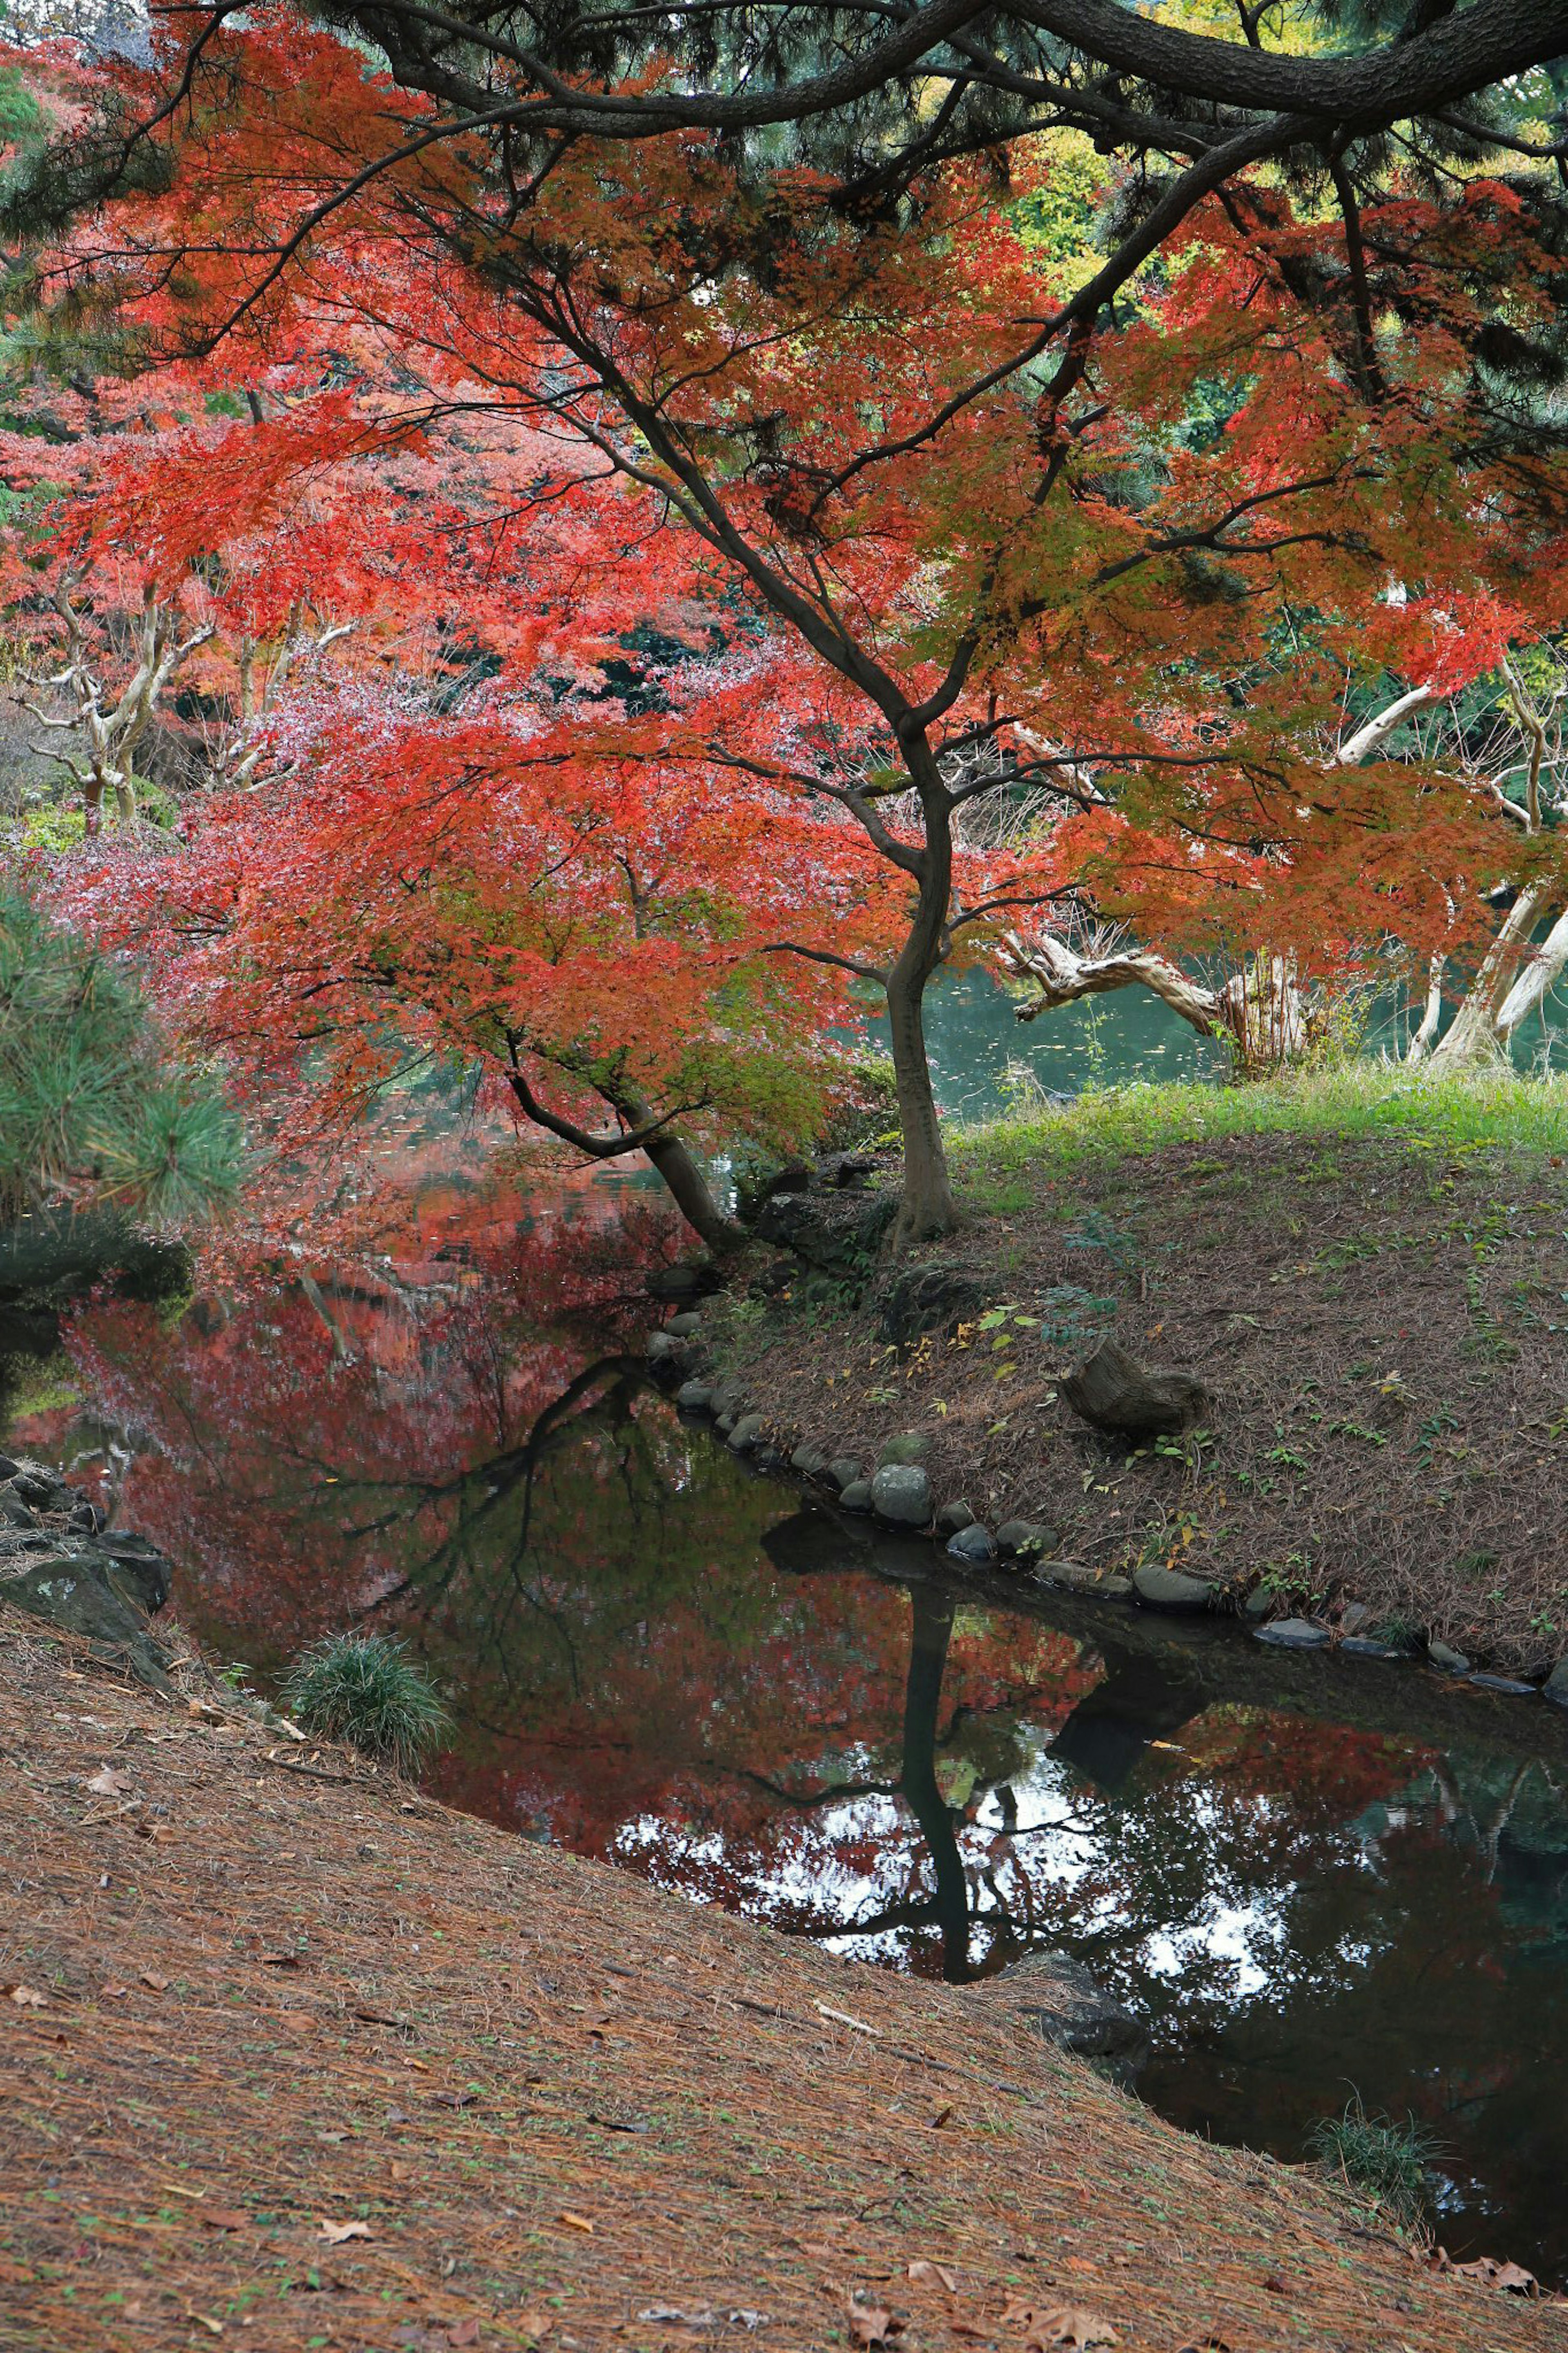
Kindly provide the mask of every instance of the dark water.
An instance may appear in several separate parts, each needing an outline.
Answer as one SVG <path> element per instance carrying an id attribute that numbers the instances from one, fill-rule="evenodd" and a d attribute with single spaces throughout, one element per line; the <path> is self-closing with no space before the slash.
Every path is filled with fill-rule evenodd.
<path id="1" fill-rule="evenodd" d="M 1442 2140 L 1440 2234 L 1454 2254 L 1505 2253 L 1555 2279 L 1567 2275 L 1568 1729 L 1544 1707 L 1449 1689 L 1424 1672 L 1268 1653 L 1231 1631 L 949 1581 L 931 1549 L 808 1510 L 795 1491 L 752 1475 L 642 1378 L 647 1264 L 672 1241 L 633 1197 L 593 1185 L 540 1216 L 458 1186 L 424 1193 L 394 1262 L 254 1280 L 168 1324 L 144 1306 L 98 1306 L 10 1405 L 10 1437 L 93 1480 L 180 1564 L 177 1606 L 197 1631 L 265 1685 L 312 1635 L 356 1622 L 407 1633 L 450 1692 L 459 1728 L 432 1778 L 444 1795 L 523 1833 L 616 1860 L 663 1884 L 899 1968 L 958 1975 L 994 1970 L 1036 1945 L 1069 1948 L 1152 2022 L 1143 2095 L 1176 2121 L 1299 2159 L 1310 2126 L 1357 2090 L 1368 2108 L 1413 2113 Z"/>

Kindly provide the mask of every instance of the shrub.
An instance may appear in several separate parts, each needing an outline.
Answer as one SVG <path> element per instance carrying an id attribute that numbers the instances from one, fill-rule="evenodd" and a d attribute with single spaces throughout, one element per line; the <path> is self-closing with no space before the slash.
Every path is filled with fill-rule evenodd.
<path id="1" fill-rule="evenodd" d="M 378 1635 L 341 1634 L 322 1639 L 305 1651 L 284 1680 L 283 1692 L 302 1726 L 321 1737 L 343 1740 L 368 1755 L 412 1774 L 449 1726 L 450 1714 L 428 1676 L 399 1641 Z"/>
<path id="2" fill-rule="evenodd" d="M 1310 2138 L 1311 2152 L 1358 2189 L 1367 2193 L 1404 2228 L 1420 2228 L 1427 2207 L 1427 2169 L 1438 2152 L 1438 2143 L 1410 2116 L 1400 2125 L 1384 2114 L 1368 2117 L 1359 2094 L 1353 2094 L 1340 2116 L 1321 2120 Z"/>

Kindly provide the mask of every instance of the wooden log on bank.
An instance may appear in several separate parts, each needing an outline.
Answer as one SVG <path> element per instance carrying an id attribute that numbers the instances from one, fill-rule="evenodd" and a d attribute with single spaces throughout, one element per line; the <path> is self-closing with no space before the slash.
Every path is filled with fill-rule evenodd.
<path id="1" fill-rule="evenodd" d="M 1177 1370 L 1145 1371 L 1114 1340 L 1107 1340 L 1061 1386 L 1062 1394 L 1076 1413 L 1097 1428 L 1136 1438 L 1179 1432 L 1199 1419 L 1208 1405 L 1208 1392 L 1195 1377 Z"/>

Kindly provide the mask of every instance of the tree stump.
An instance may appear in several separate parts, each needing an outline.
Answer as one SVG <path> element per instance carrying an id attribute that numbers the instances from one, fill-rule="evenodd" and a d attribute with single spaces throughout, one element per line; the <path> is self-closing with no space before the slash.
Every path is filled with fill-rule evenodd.
<path id="1" fill-rule="evenodd" d="M 1145 1371 L 1114 1341 L 1105 1341 L 1078 1370 L 1062 1380 L 1061 1392 L 1075 1412 L 1095 1427 L 1136 1438 L 1180 1431 L 1198 1419 L 1208 1403 L 1208 1393 L 1197 1379 L 1181 1371 Z"/>

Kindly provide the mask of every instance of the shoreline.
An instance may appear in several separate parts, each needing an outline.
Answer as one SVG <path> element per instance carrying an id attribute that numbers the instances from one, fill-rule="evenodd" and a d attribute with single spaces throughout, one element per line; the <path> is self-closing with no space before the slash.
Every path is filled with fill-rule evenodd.
<path id="1" fill-rule="evenodd" d="M 1239 1616 L 1264 1643 L 1377 1658 L 1415 1657 L 1493 1690 L 1568 1699 L 1568 1411 L 1561 1366 L 1568 1295 L 1568 1176 L 1550 1136 L 1510 1134 L 1514 1102 L 1467 1142 L 1336 1124 L 1332 1098 L 1316 1127 L 1160 1141 L 1156 1090 L 1145 1090 L 1144 1134 L 1099 1143 L 1072 1113 L 987 1131 L 958 1155 L 965 1216 L 959 1233 L 890 1268 L 874 1253 L 889 1193 L 875 1162 L 847 1157 L 764 1208 L 756 1250 L 725 1291 L 693 1300 L 649 1341 L 649 1367 L 685 1411 L 709 1414 L 724 1440 L 767 1470 L 794 1472 L 831 1508 L 938 1538 L 957 1567 L 994 1567 L 1120 1606 Z M 1115 1359 L 1186 1406 L 1163 1428 L 1129 1434 L 1089 1419 L 1076 1375 Z"/>

